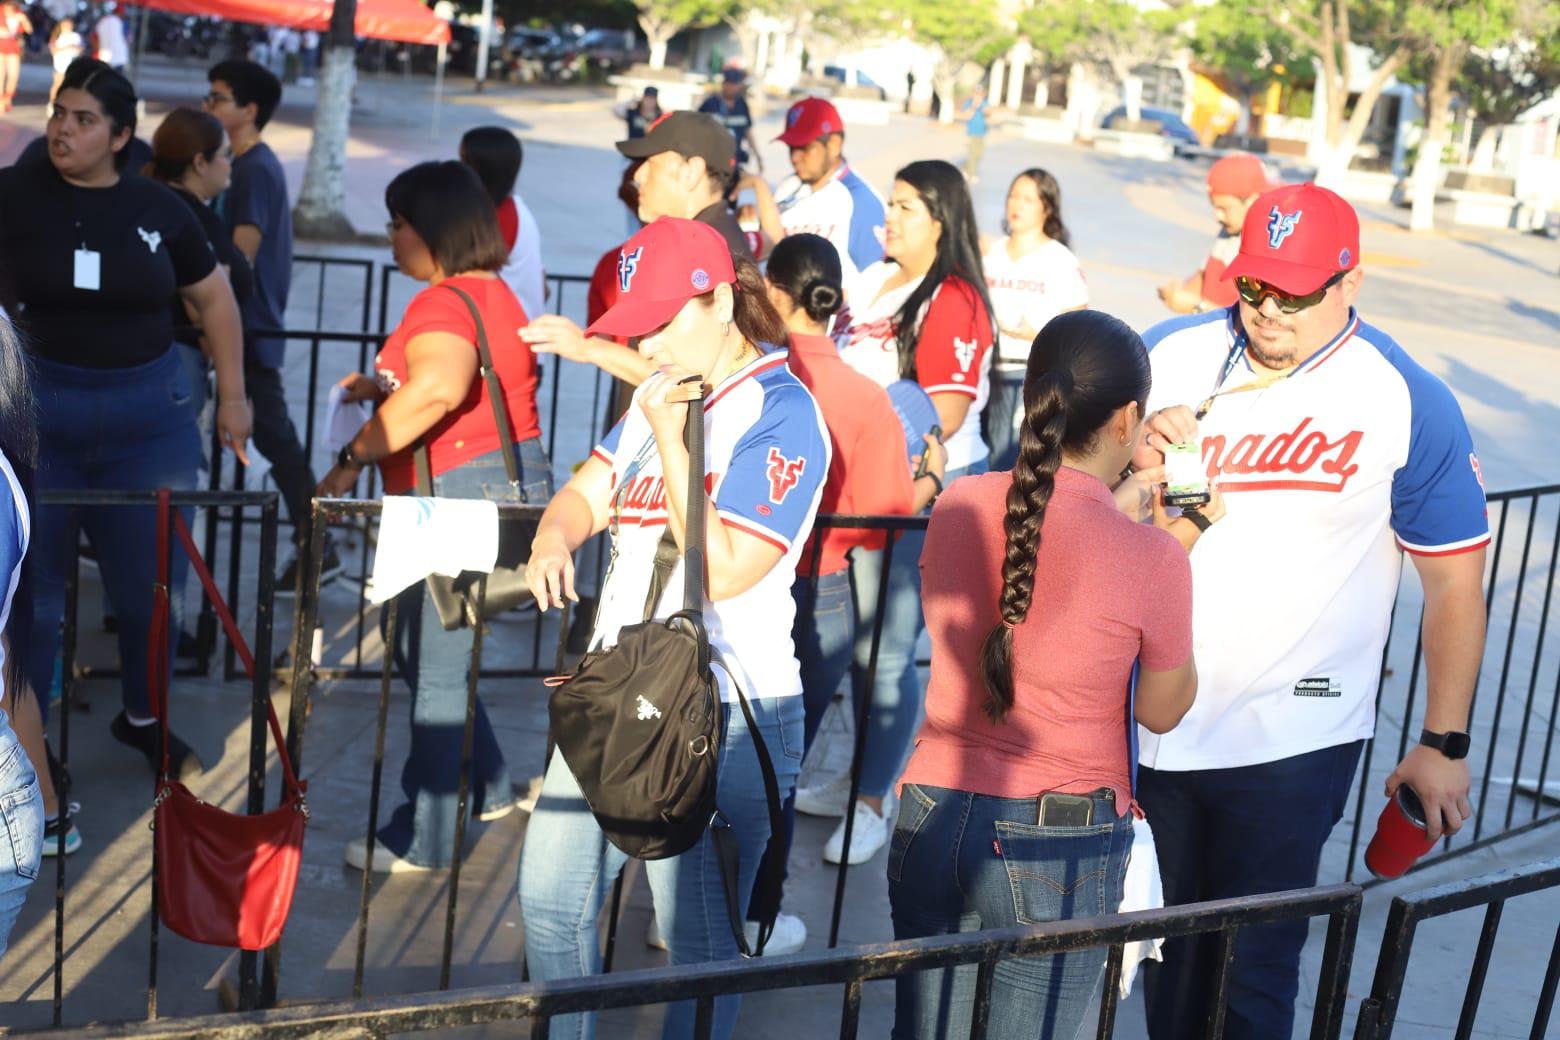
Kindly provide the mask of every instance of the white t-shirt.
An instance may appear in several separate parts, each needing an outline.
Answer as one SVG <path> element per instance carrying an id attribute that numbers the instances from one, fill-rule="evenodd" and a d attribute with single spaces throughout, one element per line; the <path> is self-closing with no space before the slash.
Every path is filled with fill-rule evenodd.
<path id="1" fill-rule="evenodd" d="M 812 528 L 830 465 L 830 442 L 821 414 L 809 391 L 788 369 L 786 350 L 771 350 L 716 386 L 705 403 L 706 487 L 724 524 L 779 547 L 784 555 L 750 590 L 718 602 L 706 601 L 704 619 L 709 638 L 748 698 L 797 696 L 803 689 L 791 635 L 795 606 L 791 591 L 798 561 Z M 592 453 L 612 467 L 613 554 L 603 588 L 593 642 L 611 646 L 623 626 L 640 623 L 654 571 L 654 558 L 668 518 L 659 450 L 637 400 Z M 683 564 L 679 562 L 666 584 L 653 618 L 664 619 L 682 608 Z M 725 701 L 732 699 L 726 673 L 716 668 Z"/>
<path id="2" fill-rule="evenodd" d="M 1414 362 L 1390 337 L 1352 316 L 1342 332 L 1284 379 L 1266 388 L 1216 397 L 1198 427 L 1203 457 L 1226 497 L 1227 515 L 1202 536 L 1191 556 L 1194 581 L 1193 632 L 1199 687 L 1195 703 L 1177 728 L 1161 737 L 1140 731 L 1141 764 L 1165 770 L 1228 768 L 1274 761 L 1372 736 L 1382 654 L 1401 573 L 1402 554 L 1447 555 L 1475 550 L 1490 540 L 1482 482 L 1468 427 L 1449 388 Z M 1181 404 L 1196 410 L 1213 393 L 1230 358 L 1236 359 L 1221 388 L 1232 390 L 1254 380 L 1234 308 L 1165 321 L 1145 334 L 1152 368 L 1150 411 Z"/>
<path id="3" fill-rule="evenodd" d="M 883 259 L 882 233 L 884 218 L 884 203 L 874 190 L 847 166 L 843 165 L 818 187 L 808 186 L 793 174 L 782 181 L 776 189 L 776 202 L 786 234 L 812 233 L 828 239 L 839 255 L 844 275 L 843 284 L 849 288 L 860 271 Z"/>
<path id="4" fill-rule="evenodd" d="M 958 470 L 989 457 L 989 450 L 980 433 L 980 416 L 989 395 L 990 353 L 993 330 L 979 293 L 960 278 L 948 277 L 923 307 L 915 356 L 915 378 L 930 395 L 954 393 L 973 399 L 961 428 L 945 439 L 948 471 Z M 900 379 L 899 357 L 895 337 L 897 312 L 919 284 L 919 279 L 879 295 L 883 283 L 899 269 L 897 263 L 882 261 L 863 271 L 854 288 L 848 327 L 838 334 L 842 358 L 854 369 L 886 387 Z"/>
<path id="5" fill-rule="evenodd" d="M 129 50 L 122 21 L 116 14 L 108 14 L 98 20 L 95 25 L 98 47 L 98 59 L 114 67 L 123 67 L 129 63 Z"/>
<path id="6" fill-rule="evenodd" d="M 517 194 L 512 196 L 518 218 L 518 227 L 515 243 L 508 260 L 499 273 L 519 299 L 529 320 L 545 313 L 545 275 L 542 259 L 542 240 L 536 219 L 521 197 Z"/>
<path id="7" fill-rule="evenodd" d="M 72 30 L 60 33 L 52 45 L 52 63 L 55 71 L 63 74 L 72 62 L 81 57 L 83 49 L 83 42 L 80 34 Z"/>
<path id="8" fill-rule="evenodd" d="M 1007 250 L 1008 237 L 993 244 L 983 258 L 987 287 L 999 326 L 1015 327 L 1027 325 L 1037 332 L 1057 314 L 1089 304 L 1087 286 L 1077 257 L 1062 242 L 1051 240 L 1014 261 Z M 997 361 L 999 365 L 1026 365 L 1032 341 L 1000 332 Z"/>

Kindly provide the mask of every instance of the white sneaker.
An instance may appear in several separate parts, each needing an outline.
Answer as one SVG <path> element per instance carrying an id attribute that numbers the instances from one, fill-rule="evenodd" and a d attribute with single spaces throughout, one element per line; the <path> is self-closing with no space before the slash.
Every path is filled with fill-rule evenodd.
<path id="1" fill-rule="evenodd" d="M 660 930 L 658 920 L 653 916 L 646 937 L 646 945 L 651 948 L 665 951 L 669 949 L 668 945 Z"/>
<path id="2" fill-rule="evenodd" d="M 850 776 L 847 772 L 816 786 L 798 788 L 795 797 L 795 807 L 797 811 L 807 815 L 827 817 L 843 817 L 849 796 Z"/>
<path id="3" fill-rule="evenodd" d="M 434 869 L 413 863 L 396 855 L 381 843 L 376 841 L 373 859 L 373 871 L 377 873 L 401 873 L 424 872 Z M 347 843 L 345 851 L 345 860 L 348 865 L 359 870 L 366 870 L 367 858 L 367 844 L 365 838 L 354 838 Z"/>
<path id="4" fill-rule="evenodd" d="M 774 929 L 763 951 L 764 956 L 782 956 L 799 951 L 805 944 L 807 937 L 807 929 L 800 917 L 780 912 L 776 918 Z M 758 923 L 749 921 L 745 925 L 746 938 L 750 949 L 757 945 L 758 938 Z"/>
<path id="5" fill-rule="evenodd" d="M 858 801 L 855 810 L 849 861 L 849 865 L 859 865 L 868 861 L 883 847 L 889 838 L 890 825 L 888 820 L 862 801 Z M 824 846 L 823 858 L 828 863 L 839 864 L 843 853 L 845 822 L 843 818 Z"/>

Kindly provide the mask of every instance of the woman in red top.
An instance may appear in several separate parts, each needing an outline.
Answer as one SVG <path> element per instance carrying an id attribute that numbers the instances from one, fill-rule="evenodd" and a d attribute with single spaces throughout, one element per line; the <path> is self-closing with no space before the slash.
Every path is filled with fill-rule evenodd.
<path id="1" fill-rule="evenodd" d="M 1187 552 L 1204 526 L 1155 506 L 1153 526 L 1138 524 L 1111 495 L 1138 438 L 1150 383 L 1149 358 L 1140 337 L 1122 322 L 1098 311 L 1077 311 L 1056 316 L 1036 337 L 1027 364 L 1019 460 L 1011 473 L 991 473 L 951 484 L 932 512 L 922 559 L 922 596 L 933 652 L 925 721 L 902 779 L 901 803 L 887 868 L 895 936 L 900 939 L 1104 914 L 1117 908 L 1132 833 L 1129 692 L 1134 666 L 1139 668 L 1133 717 L 1154 733 L 1173 729 L 1193 703 L 1197 681 L 1191 643 L 1191 574 Z M 1091 1009 L 1105 963 L 1104 949 L 1004 962 L 995 968 L 988 1037 L 1074 1037 Z M 905 976 L 897 981 L 895 1040 L 965 1035 L 975 996 L 974 966 Z M 1217 494 L 1203 514 L 1211 522 L 1223 514 Z"/>
<path id="2" fill-rule="evenodd" d="M 0 0 L 0 112 L 11 112 L 19 80 L 19 74 L 23 45 L 23 37 L 34 32 L 32 23 L 15 0 Z"/>
<path id="3" fill-rule="evenodd" d="M 388 494 L 414 492 L 414 450 L 420 443 L 428 449 L 434 496 L 545 503 L 552 495 L 551 467 L 541 443 L 536 401 L 537 365 L 532 349 L 517 336 L 527 317 L 511 289 L 495 273 L 507 259 L 494 208 L 475 173 L 459 162 L 426 162 L 400 173 L 386 189 L 392 247 L 400 271 L 429 285 L 413 299 L 376 359 L 377 378 L 357 373 L 341 381 L 348 401 L 376 401 L 376 413 L 342 450 L 317 491 L 322 498 L 349 492 L 365 466 L 377 462 Z M 445 631 L 421 582 L 400 595 L 394 646 L 400 669 L 413 689 L 412 742 L 401 780 L 408 800 L 378 833 L 372 865 L 376 871 L 426 870 L 452 862 L 471 634 L 463 629 Z M 515 801 L 508 769 L 480 699 L 475 716 L 472 783 L 474 812 L 487 821 L 509 813 Z M 512 427 L 513 444 L 501 444 L 492 406 L 479 368 L 476 324 L 460 293 L 474 300 L 486 333 Z M 346 862 L 362 870 L 368 865 L 365 839 L 356 839 L 347 845 Z M 520 464 L 520 488 L 510 486 L 502 452 L 512 452 Z"/>
<path id="4" fill-rule="evenodd" d="M 948 453 L 936 439 L 928 436 L 927 474 L 912 481 L 903 429 L 885 389 L 845 364 L 827 330 L 843 303 L 842 265 L 835 247 L 821 235 L 796 234 L 777 243 L 767 263 L 768 296 L 789 330 L 789 367 L 815 397 L 828 429 L 833 453 L 819 509 L 821 514 L 907 515 L 925 508 L 935 497 L 944 476 Z M 826 710 L 850 668 L 857 622 L 850 577 L 850 553 L 882 550 L 885 532 L 859 529 L 817 529 L 802 552 L 792 593 L 798 607 L 792 632 L 802 677 L 805 715 L 803 751 L 811 745 Z M 798 917 L 780 913 L 766 953 L 777 956 L 801 948 L 807 929 Z M 785 804 L 787 840 L 779 855 L 788 856 L 795 806 L 792 796 Z M 767 919 L 756 893 L 748 914 L 750 922 Z"/>

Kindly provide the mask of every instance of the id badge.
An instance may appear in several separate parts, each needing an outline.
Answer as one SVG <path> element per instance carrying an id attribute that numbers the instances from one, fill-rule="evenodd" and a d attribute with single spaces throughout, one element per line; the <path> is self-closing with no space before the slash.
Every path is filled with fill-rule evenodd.
<path id="1" fill-rule="evenodd" d="M 101 287 L 100 279 L 101 271 L 101 255 L 95 251 L 84 249 L 79 249 L 74 252 L 74 288 L 90 291 L 99 291 Z"/>

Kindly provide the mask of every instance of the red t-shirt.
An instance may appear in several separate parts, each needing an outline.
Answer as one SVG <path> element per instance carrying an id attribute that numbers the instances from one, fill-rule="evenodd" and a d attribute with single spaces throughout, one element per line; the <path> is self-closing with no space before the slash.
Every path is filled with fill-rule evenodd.
<path id="1" fill-rule="evenodd" d="M 832 458 L 818 513 L 822 514 L 904 515 L 910 513 L 914 498 L 903 428 L 884 389 L 843 362 L 832 338 L 791 333 L 788 366 L 813 395 L 823 415 L 832 445 Z M 848 567 L 846 553 L 853 547 L 881 548 L 886 540 L 884 531 L 830 528 L 817 531 L 804 548 L 796 573 L 811 577 L 816 537 L 824 537 L 818 573 L 830 575 Z"/>
<path id="2" fill-rule="evenodd" d="M 1117 809 L 1124 814 L 1130 803 L 1127 700 L 1134 661 L 1155 672 L 1180 667 L 1191 654 L 1192 585 L 1189 556 L 1169 533 L 1123 516 L 1103 482 L 1080 471 L 1061 466 L 1043 519 L 1030 612 L 1013 632 L 1014 704 L 1004 723 L 994 726 L 982 711 L 988 697 L 978 663 L 985 638 L 998 622 L 1010 473 L 991 473 L 951 483 L 933 510 L 921 559 L 923 604 L 932 652 L 925 721 L 901 781 L 1002 797 L 1030 797 L 1049 791 L 1081 793 L 1102 787 L 1115 788 Z"/>
<path id="3" fill-rule="evenodd" d="M 420 291 L 409 304 L 400 323 L 376 357 L 376 374 L 384 391 L 392 393 L 408 379 L 406 348 L 415 336 L 438 332 L 454 333 L 467 341 L 475 355 L 477 335 L 471 313 L 459 296 L 444 286 L 454 285 L 464 290 L 478 306 L 503 392 L 516 442 L 541 435 L 535 397 L 539 373 L 532 349 L 517 334 L 528 318 L 511 289 L 497 277 L 461 276 Z M 499 435 L 483 378 L 478 372 L 464 401 L 424 435 L 434 476 L 446 472 L 471 459 L 499 449 Z M 403 493 L 415 487 L 413 446 L 379 460 L 386 493 Z"/>
<path id="4" fill-rule="evenodd" d="M 507 254 L 513 253 L 519 232 L 519 216 L 518 209 L 513 196 L 508 196 L 497 208 L 498 224 Z"/>
<path id="5" fill-rule="evenodd" d="M 622 246 L 615 246 L 600 257 L 593 271 L 587 293 L 587 327 L 601 317 L 617 300 L 620 293 L 617 267 Z M 611 336 L 620 342 L 627 342 L 623 338 Z"/>
<path id="6" fill-rule="evenodd" d="M 1215 307 L 1227 307 L 1236 303 L 1238 296 L 1233 280 L 1225 280 L 1223 276 L 1229 265 L 1239 253 L 1240 236 L 1221 231 L 1214 243 L 1202 271 L 1201 297 Z"/>

